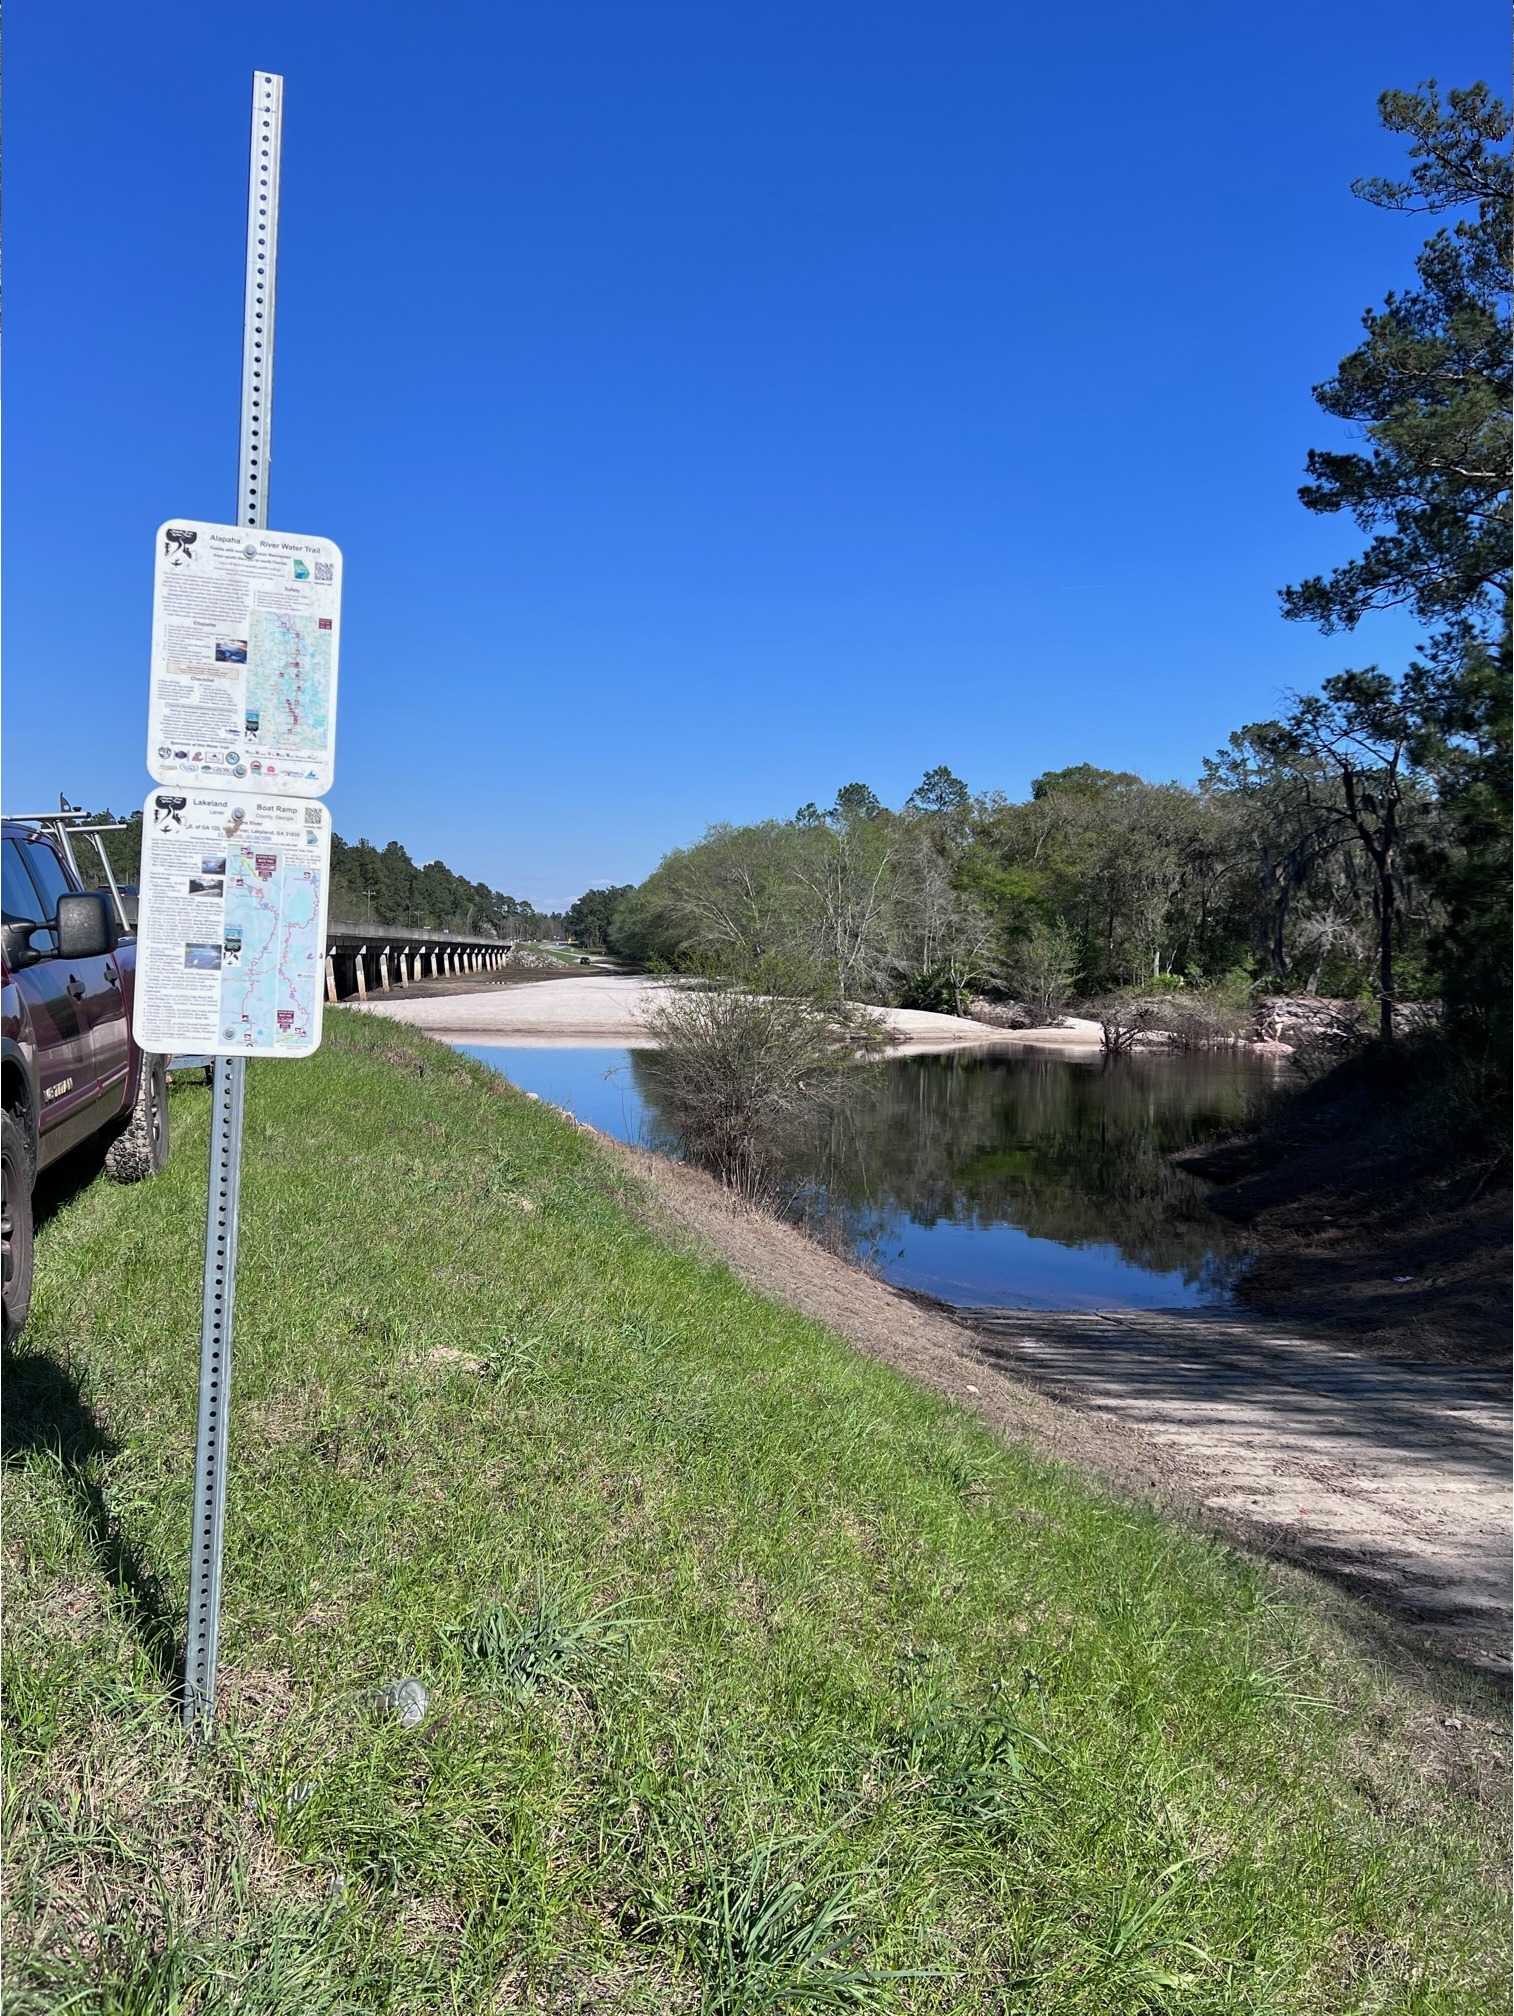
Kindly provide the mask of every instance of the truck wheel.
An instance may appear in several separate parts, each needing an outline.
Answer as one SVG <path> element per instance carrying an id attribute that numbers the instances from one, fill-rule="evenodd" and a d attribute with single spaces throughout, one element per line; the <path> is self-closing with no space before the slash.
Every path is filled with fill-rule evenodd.
<path id="1" fill-rule="evenodd" d="M 28 1316 L 33 1276 L 33 1163 L 24 1130 L 10 1112 L 3 1113 L 3 1205 L 0 1209 L 0 1240 L 3 1245 L 3 1337 L 7 1344 L 20 1334 Z"/>
<path id="2" fill-rule="evenodd" d="M 165 1057 L 142 1055 L 137 1092 L 127 1124 L 107 1148 L 105 1163 L 108 1174 L 119 1183 L 137 1182 L 160 1172 L 168 1162 L 169 1132 L 166 1062 Z"/>

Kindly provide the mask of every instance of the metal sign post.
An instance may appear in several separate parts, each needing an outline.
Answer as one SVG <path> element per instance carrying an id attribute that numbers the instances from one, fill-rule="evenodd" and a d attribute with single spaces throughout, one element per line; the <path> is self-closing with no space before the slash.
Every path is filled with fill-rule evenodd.
<path id="1" fill-rule="evenodd" d="M 191 1731 L 207 1735 L 213 1722 L 220 1602 L 239 1194 L 242 1153 L 246 1058 L 219 1057 L 214 1070 L 188 1622 L 183 1697 L 183 1724 Z M 254 73 L 247 229 L 237 523 L 261 530 L 267 526 L 283 78 L 262 72 Z"/>

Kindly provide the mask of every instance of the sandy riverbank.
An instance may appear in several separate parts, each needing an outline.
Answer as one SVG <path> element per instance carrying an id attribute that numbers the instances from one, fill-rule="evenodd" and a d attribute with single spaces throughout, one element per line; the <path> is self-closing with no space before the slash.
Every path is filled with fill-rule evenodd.
<path id="1" fill-rule="evenodd" d="M 667 985 L 637 976 L 588 974 L 539 981 L 531 986 L 421 998 L 396 995 L 368 998 L 365 1011 L 407 1023 L 441 1040 L 524 1047 L 656 1047 L 642 1022 L 646 1008 L 669 993 Z M 1008 1045 L 1086 1059 L 1099 1054 L 1100 1036 L 1097 1024 L 1078 1023 L 1069 1028 L 1012 1032 L 964 1018 L 893 1008 L 873 1009 L 902 1050 L 915 1054 Z"/>

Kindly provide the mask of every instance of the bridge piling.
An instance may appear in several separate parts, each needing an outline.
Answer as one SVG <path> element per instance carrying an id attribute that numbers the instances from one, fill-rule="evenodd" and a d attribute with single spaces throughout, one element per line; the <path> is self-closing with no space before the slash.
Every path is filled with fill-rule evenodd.
<path id="1" fill-rule="evenodd" d="M 374 938 L 371 927 L 338 924 L 329 925 L 324 960 L 325 1000 L 336 1005 L 345 1000 L 367 1001 L 370 995 L 409 988 L 422 980 L 497 974 L 510 965 L 514 943 L 452 932 L 427 930 L 404 940 Z"/>

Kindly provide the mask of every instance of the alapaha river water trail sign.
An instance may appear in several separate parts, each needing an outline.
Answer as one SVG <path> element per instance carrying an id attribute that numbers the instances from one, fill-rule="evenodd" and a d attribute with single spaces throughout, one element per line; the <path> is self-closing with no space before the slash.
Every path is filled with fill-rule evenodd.
<path id="1" fill-rule="evenodd" d="M 342 575 L 342 554 L 331 541 L 310 536 L 178 519 L 159 527 L 156 552 L 146 768 L 159 783 L 259 778 L 267 787 L 302 797 L 323 797 L 333 781 Z"/>

